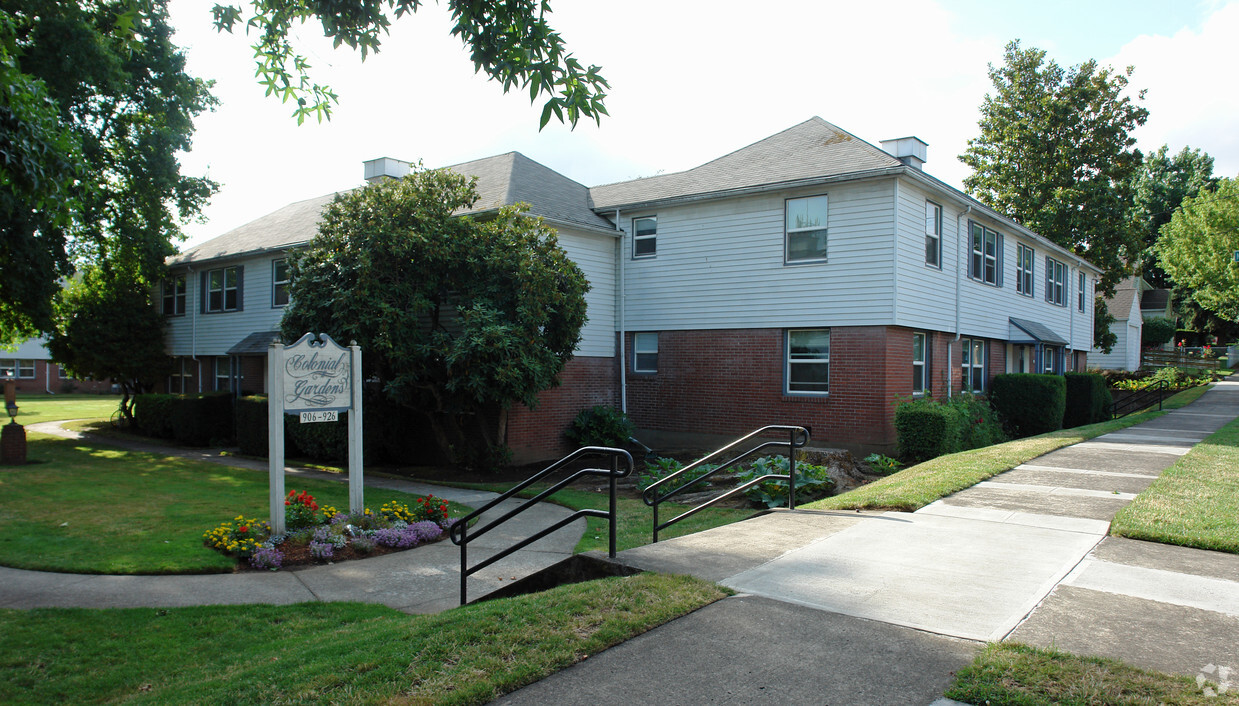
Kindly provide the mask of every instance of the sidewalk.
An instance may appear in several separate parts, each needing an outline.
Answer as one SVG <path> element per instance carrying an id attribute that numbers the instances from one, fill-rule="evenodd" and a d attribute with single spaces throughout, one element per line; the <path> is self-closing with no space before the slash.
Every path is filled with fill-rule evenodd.
<path id="1" fill-rule="evenodd" d="M 1194 676 L 1207 665 L 1239 666 L 1239 556 L 1107 537 L 1112 516 L 1192 446 L 1239 415 L 1239 382 L 1221 382 L 1191 405 L 1146 423 L 1059 450 L 912 513 L 782 512 L 620 553 L 620 561 L 643 569 L 691 574 L 732 587 L 738 594 L 500 699 L 498 703 L 626 703 L 656 694 L 670 703 L 744 703 L 759 699 L 820 703 L 929 704 L 942 694 L 955 670 L 967 664 L 985 641 L 1008 640 L 1121 659 L 1139 666 Z"/>
<path id="2" fill-rule="evenodd" d="M 71 607 L 171 607 L 220 604 L 286 604 L 308 601 L 355 601 L 378 603 L 409 613 L 436 613 L 459 605 L 459 548 L 447 539 L 437 543 L 369 559 L 270 572 L 164 576 L 115 576 L 40 572 L 0 567 L 0 608 Z M 481 596 L 571 556 L 584 531 L 583 523 L 573 523 L 469 578 L 469 596 Z M 569 509 L 543 502 L 468 546 L 472 565 L 571 514 Z M 198 460 L 266 472 L 269 466 L 263 461 L 219 455 L 218 451 L 170 448 L 137 440 L 91 437 L 95 441 L 137 451 Z M 366 488 L 382 488 L 420 495 L 430 494 L 478 508 L 498 494 L 380 477 L 366 477 Z M 347 482 L 347 476 L 291 466 L 284 469 L 287 477 Z M 28 425 L 27 430 L 80 440 L 85 435 L 61 428 L 58 422 Z M 524 500 L 510 499 L 479 518 L 482 524 L 520 505 Z"/>

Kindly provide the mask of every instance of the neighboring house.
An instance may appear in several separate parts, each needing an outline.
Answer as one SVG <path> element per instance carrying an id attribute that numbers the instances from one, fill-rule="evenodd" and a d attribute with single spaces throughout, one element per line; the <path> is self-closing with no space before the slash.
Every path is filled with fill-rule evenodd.
<path id="1" fill-rule="evenodd" d="M 1091 368 L 1133 371 L 1140 369 L 1141 361 L 1143 316 L 1142 299 L 1147 298 L 1154 288 L 1139 276 L 1132 276 L 1125 279 L 1117 285 L 1114 295 L 1106 300 L 1108 312 L 1116 318 L 1109 329 L 1117 338 L 1109 354 L 1103 352 L 1097 348 L 1093 348 L 1088 362 Z"/>
<path id="2" fill-rule="evenodd" d="M 112 387 L 111 382 L 90 380 L 80 381 L 72 378 L 57 364 L 51 360 L 51 356 L 45 345 L 45 339 L 28 339 L 12 351 L 0 350 L 0 379 L 15 378 L 18 392 L 52 393 L 73 392 L 92 392 L 103 393 L 110 392 Z"/>
<path id="3" fill-rule="evenodd" d="M 1092 340 L 1093 293 L 1099 269 L 921 171 L 927 145 L 914 137 L 882 142 L 882 150 L 816 117 L 780 133 L 688 171 L 587 188 L 515 152 L 450 167 L 478 179 L 479 213 L 522 200 L 559 230 L 561 244 L 589 277 L 588 324 L 576 356 L 561 376 L 562 386 L 543 393 L 537 411 L 515 408 L 508 418 L 508 442 L 518 459 L 546 458 L 564 450 L 563 432 L 577 412 L 596 403 L 625 407 L 646 443 L 706 442 L 776 423 L 809 426 L 816 446 L 888 448 L 894 443 L 893 408 L 898 398 L 986 391 L 996 373 L 1084 370 Z M 170 259 L 171 274 L 158 294 L 171 321 L 166 345 L 178 364 L 168 386 L 176 391 L 223 389 L 252 393 L 265 389 L 263 358 L 288 297 L 284 254 L 314 236 L 318 212 L 331 196 L 293 204 Z M 366 163 L 366 178 L 405 174 L 408 165 L 386 158 Z"/>

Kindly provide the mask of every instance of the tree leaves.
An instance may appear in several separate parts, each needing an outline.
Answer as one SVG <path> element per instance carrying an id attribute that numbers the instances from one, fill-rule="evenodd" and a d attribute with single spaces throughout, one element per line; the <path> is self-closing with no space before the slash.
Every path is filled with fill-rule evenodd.
<path id="1" fill-rule="evenodd" d="M 1167 225 L 1162 228 L 1160 239 L 1155 247 L 1160 263 L 1176 284 L 1176 290 L 1191 298 L 1200 306 L 1229 321 L 1239 320 L 1239 264 L 1234 259 L 1234 253 L 1239 251 L 1239 179 L 1221 179 L 1214 191 L 1202 193 L 1195 197 L 1186 197 Z"/>

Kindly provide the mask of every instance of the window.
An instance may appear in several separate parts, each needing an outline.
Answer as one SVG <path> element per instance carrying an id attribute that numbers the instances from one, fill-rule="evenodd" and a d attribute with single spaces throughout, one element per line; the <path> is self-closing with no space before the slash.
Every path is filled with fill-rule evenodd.
<path id="1" fill-rule="evenodd" d="M 792 330 L 787 333 L 787 351 L 786 365 L 787 392 L 792 393 L 827 394 L 829 390 L 830 329 L 812 329 L 810 330 Z"/>
<path id="2" fill-rule="evenodd" d="M 987 340 L 963 338 L 962 343 L 962 391 L 979 393 L 984 392 L 985 386 L 988 354 Z"/>
<path id="3" fill-rule="evenodd" d="M 633 258 L 654 256 L 656 252 L 657 224 L 656 217 L 633 218 Z"/>
<path id="4" fill-rule="evenodd" d="M 827 196 L 821 195 L 811 197 L 788 199 L 785 203 L 785 262 L 821 261 L 826 259 L 827 251 Z"/>
<path id="5" fill-rule="evenodd" d="M 1078 276 L 1078 310 L 1081 312 L 1085 312 L 1085 294 L 1087 286 L 1085 274 L 1082 271 Z"/>
<path id="6" fill-rule="evenodd" d="M 289 281 L 287 260 L 283 259 L 278 259 L 273 261 L 272 266 L 272 280 L 273 284 L 272 295 L 272 307 L 281 307 L 289 304 Z"/>
<path id="7" fill-rule="evenodd" d="M 658 333 L 635 333 L 633 345 L 634 355 L 633 368 L 634 372 L 641 372 L 652 373 L 657 371 L 658 353 Z"/>
<path id="8" fill-rule="evenodd" d="M 186 390 L 186 378 L 190 377 L 189 364 L 189 360 L 185 358 L 181 357 L 179 358 L 174 358 L 172 364 L 172 371 L 169 375 L 167 384 L 168 392 L 174 394 L 183 394 Z"/>
<path id="9" fill-rule="evenodd" d="M 1056 374 L 1060 372 L 1059 357 L 1060 348 L 1053 346 L 1045 346 L 1042 353 L 1043 365 L 1043 372 L 1047 374 Z"/>
<path id="10" fill-rule="evenodd" d="M 209 313 L 240 310 L 240 281 L 241 267 L 234 266 L 207 271 L 203 273 L 206 295 L 204 299 L 205 311 Z"/>
<path id="11" fill-rule="evenodd" d="M 926 205 L 925 246 L 925 264 L 935 267 L 941 267 L 942 208 L 937 204 L 927 201 Z"/>
<path id="12" fill-rule="evenodd" d="M 0 359 L 0 377 L 4 377 L 22 379 L 33 379 L 36 377 L 35 366 L 35 361 L 32 359 Z"/>
<path id="13" fill-rule="evenodd" d="M 1034 295 L 1034 249 L 1021 243 L 1017 249 L 1017 292 L 1030 297 Z"/>
<path id="14" fill-rule="evenodd" d="M 1046 256 L 1046 301 L 1061 306 L 1067 306 L 1067 299 L 1066 290 L 1067 276 L 1066 265 L 1048 256 Z"/>
<path id="15" fill-rule="evenodd" d="M 214 363 L 214 390 L 219 391 L 229 391 L 231 388 L 231 358 L 227 357 L 216 357 Z"/>
<path id="16" fill-rule="evenodd" d="M 924 394 L 928 387 L 927 370 L 926 362 L 927 358 L 927 344 L 926 335 L 922 333 L 913 333 L 912 375 L 912 390 L 914 395 L 919 396 Z"/>
<path id="17" fill-rule="evenodd" d="M 971 257 L 969 261 L 969 277 L 993 286 L 1001 286 L 1001 260 L 1002 240 L 1000 235 L 996 232 L 979 224 L 970 222 L 971 238 Z"/>
<path id="18" fill-rule="evenodd" d="M 162 285 L 162 313 L 166 316 L 180 316 L 185 314 L 186 298 L 186 275 L 175 275 L 164 279 Z"/>

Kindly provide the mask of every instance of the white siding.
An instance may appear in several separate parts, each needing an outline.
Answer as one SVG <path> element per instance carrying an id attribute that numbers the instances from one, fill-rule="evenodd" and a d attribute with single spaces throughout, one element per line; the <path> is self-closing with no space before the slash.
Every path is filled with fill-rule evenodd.
<path id="1" fill-rule="evenodd" d="M 626 330 L 672 330 L 788 327 L 812 324 L 871 325 L 890 323 L 893 318 L 893 232 L 891 221 L 894 182 L 890 179 L 760 195 L 622 213 L 619 223 L 630 231 L 632 217 L 657 215 L 657 252 L 654 258 L 631 259 L 631 240 L 626 237 L 619 256 L 624 257 Z M 784 265 L 784 199 L 821 194 L 828 195 L 827 262 Z"/>
<path id="2" fill-rule="evenodd" d="M 187 274 L 186 312 L 184 316 L 169 317 L 165 338 L 168 355 L 176 356 L 221 356 L 247 336 L 254 332 L 278 330 L 284 307 L 272 307 L 272 262 L 284 256 L 273 252 L 264 255 L 217 262 L 202 263 Z M 210 270 L 235 265 L 242 265 L 241 310 L 207 314 L 202 311 L 202 273 Z M 173 274 L 185 272 L 184 268 L 175 268 Z M 157 294 L 156 305 L 161 301 Z"/>
<path id="3" fill-rule="evenodd" d="M 590 284 L 590 289 L 586 296 L 588 320 L 582 331 L 582 337 L 575 354 L 582 357 L 614 357 L 616 345 L 616 272 L 615 261 L 618 238 L 610 235 L 565 229 L 559 229 L 559 244 L 573 261 L 581 268 Z"/>
<path id="4" fill-rule="evenodd" d="M 1121 312 L 1112 312 L 1116 317 L 1109 330 L 1116 335 L 1116 341 L 1109 354 L 1104 354 L 1098 349 L 1090 350 L 1088 364 L 1090 368 L 1125 370 L 1133 371 L 1139 369 L 1141 358 L 1141 343 L 1143 319 L 1138 304 L 1138 300 L 1134 296 L 1131 308 L 1124 318 Z"/>

